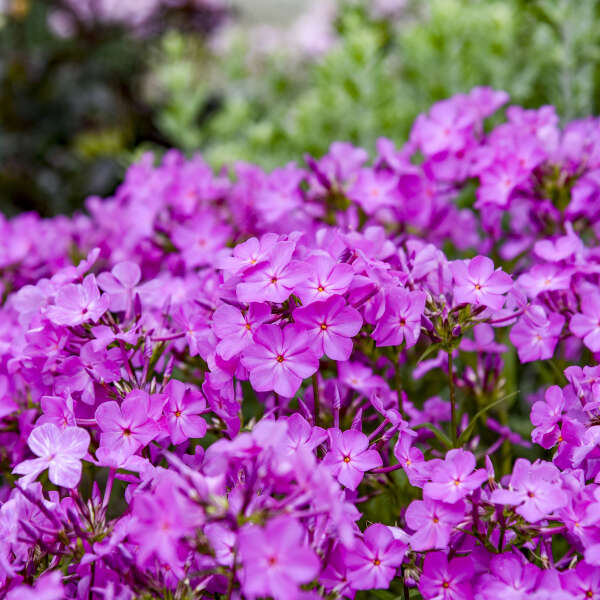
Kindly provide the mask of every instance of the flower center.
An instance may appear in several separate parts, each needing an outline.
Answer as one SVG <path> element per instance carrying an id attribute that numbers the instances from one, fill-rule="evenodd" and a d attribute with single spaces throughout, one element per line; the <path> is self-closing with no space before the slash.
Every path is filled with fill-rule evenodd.
<path id="1" fill-rule="evenodd" d="M 323 286 L 321 285 L 319 285 L 317 289 L 318 292 L 323 292 L 325 291 Z"/>
<path id="2" fill-rule="evenodd" d="M 343 460 L 344 460 L 345 463 L 349 463 L 351 459 L 350 458 L 349 456 L 344 456 Z"/>
<path id="3" fill-rule="evenodd" d="M 328 327 L 326 323 L 322 323 L 320 326 L 321 330 L 327 330 L 327 326 Z"/>
<path id="4" fill-rule="evenodd" d="M 131 431 L 129 428 L 125 428 L 123 431 L 123 435 L 127 437 L 131 435 L 132 432 Z"/>
<path id="5" fill-rule="evenodd" d="M 438 522 L 439 524 L 439 518 L 436 516 L 434 516 L 433 519 L 433 523 L 437 524 Z"/>
<path id="6" fill-rule="evenodd" d="M 284 356 L 280 354 L 276 357 L 277 362 L 282 363 L 284 360 Z"/>
<path id="7" fill-rule="evenodd" d="M 448 589 L 450 585 L 448 581 L 444 581 L 442 585 L 442 586 L 444 589 Z"/>
<path id="8" fill-rule="evenodd" d="M 594 594 L 592 590 L 590 588 L 586 593 L 586 597 L 591 598 L 593 598 Z"/>
<path id="9" fill-rule="evenodd" d="M 476 290 L 480 290 L 481 289 L 481 285 L 478 283 L 479 284 L 475 284 L 475 288 Z"/>
<path id="10" fill-rule="evenodd" d="M 251 330 L 251 325 L 250 323 L 246 323 L 245 326 L 245 327 L 247 330 Z"/>
<path id="11" fill-rule="evenodd" d="M 535 493 L 533 491 L 529 491 L 528 490 L 527 495 L 529 498 L 533 498 L 535 497 Z"/>
<path id="12" fill-rule="evenodd" d="M 381 561 L 377 558 L 373 560 L 373 563 L 375 566 L 379 566 L 381 563 Z"/>
<path id="13" fill-rule="evenodd" d="M 276 564 L 277 562 L 277 558 L 274 556 L 269 556 L 267 560 L 269 566 L 272 566 Z"/>
<path id="14" fill-rule="evenodd" d="M 273 276 L 270 281 L 271 283 L 272 284 L 278 283 L 276 282 L 278 281 L 277 277 Z"/>
<path id="15" fill-rule="evenodd" d="M 181 416 L 181 412 L 180 410 L 176 410 L 174 414 L 176 418 L 179 418 Z"/>

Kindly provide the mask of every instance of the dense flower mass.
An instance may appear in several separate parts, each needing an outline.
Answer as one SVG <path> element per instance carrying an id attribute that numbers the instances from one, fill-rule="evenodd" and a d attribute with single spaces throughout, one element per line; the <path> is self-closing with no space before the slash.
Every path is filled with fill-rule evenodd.
<path id="1" fill-rule="evenodd" d="M 86 215 L 42 220 L 31 214 L 1 221 L 0 396 L 2 479 L 0 490 L 0 593 L 9 598 L 131 599 L 136 598 L 367 598 L 385 588 L 393 597 L 454 600 L 600 598 L 600 367 L 595 365 L 600 345 L 600 122 L 592 118 L 559 127 L 553 108 L 507 108 L 505 121 L 493 128 L 484 121 L 508 101 L 506 93 L 480 88 L 439 103 L 416 121 L 409 142 L 399 150 L 383 137 L 372 165 L 364 150 L 339 142 L 326 156 L 267 172 L 247 163 L 216 174 L 200 159 L 169 152 L 157 167 L 149 155 L 131 168 L 114 198 L 89 198 Z"/>

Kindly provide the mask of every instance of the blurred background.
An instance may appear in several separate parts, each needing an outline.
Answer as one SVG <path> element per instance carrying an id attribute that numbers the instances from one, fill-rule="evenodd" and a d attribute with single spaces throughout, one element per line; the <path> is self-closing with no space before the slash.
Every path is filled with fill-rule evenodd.
<path id="1" fill-rule="evenodd" d="M 46 216 L 80 209 L 86 196 L 112 194 L 128 165 L 148 149 L 158 154 L 173 146 L 189 154 L 200 151 L 216 169 L 243 159 L 270 168 L 292 160 L 301 161 L 304 154 L 322 155 L 334 140 L 349 141 L 372 150 L 379 135 L 403 143 L 415 116 L 436 101 L 480 84 L 509 91 L 512 101 L 531 108 L 554 103 L 563 121 L 598 113 L 600 77 L 600 0 L 0 0 L 0 210 L 7 214 L 35 210 Z"/>

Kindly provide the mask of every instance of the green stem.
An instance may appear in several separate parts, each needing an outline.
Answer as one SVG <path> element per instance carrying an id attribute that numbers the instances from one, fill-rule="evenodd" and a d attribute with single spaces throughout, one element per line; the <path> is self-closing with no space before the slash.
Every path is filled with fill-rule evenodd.
<path id="1" fill-rule="evenodd" d="M 319 421 L 320 403 L 318 381 L 318 372 L 312 375 L 312 384 L 314 400 L 314 425 L 319 427 Z"/>
<path id="2" fill-rule="evenodd" d="M 458 426 L 457 422 L 456 405 L 455 390 L 453 372 L 453 362 L 452 351 L 448 351 L 448 371 L 449 385 L 451 408 L 451 438 L 453 447 L 457 448 L 457 434 Z"/>

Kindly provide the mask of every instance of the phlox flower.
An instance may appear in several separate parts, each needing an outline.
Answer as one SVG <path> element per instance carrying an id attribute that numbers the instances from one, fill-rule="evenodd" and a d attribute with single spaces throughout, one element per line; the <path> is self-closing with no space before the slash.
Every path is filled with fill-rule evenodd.
<path id="1" fill-rule="evenodd" d="M 29 448 L 39 458 L 22 461 L 13 469 L 13 473 L 24 475 L 23 482 L 29 482 L 33 480 L 48 467 L 50 481 L 56 485 L 68 488 L 75 488 L 80 481 L 82 472 L 81 459 L 86 456 L 91 438 L 86 430 L 78 427 L 67 427 L 62 429 L 51 423 L 46 423 L 33 429 L 27 440 Z"/>
<path id="2" fill-rule="evenodd" d="M 207 429 L 206 421 L 199 415 L 206 410 L 206 402 L 201 393 L 180 381 L 171 380 L 165 388 L 164 392 L 167 396 L 168 400 L 163 410 L 167 428 L 173 444 L 179 444 L 191 438 L 203 438 Z"/>
<path id="3" fill-rule="evenodd" d="M 372 525 L 365 530 L 362 538 L 347 555 L 346 562 L 349 568 L 348 575 L 351 587 L 356 590 L 363 590 L 387 588 L 394 577 L 397 569 L 402 563 L 408 545 L 400 540 L 395 539 L 389 527 L 377 523 Z"/>
<path id="4" fill-rule="evenodd" d="M 254 342 L 243 351 L 242 364 L 250 371 L 250 381 L 255 391 L 268 391 L 272 390 L 284 397 L 292 397 L 297 391 L 303 379 L 309 377 L 318 370 L 319 359 L 310 348 L 307 334 L 304 329 L 296 325 L 290 325 L 282 329 L 277 325 L 262 325 L 255 334 Z"/>
<path id="5" fill-rule="evenodd" d="M 408 526 L 415 531 L 410 538 L 410 545 L 412 549 L 418 551 L 434 549 L 442 549 L 446 547 L 455 526 L 463 520 L 466 508 L 462 500 L 454 504 L 449 504 L 424 496 L 423 500 L 414 500 L 408 507 L 406 513 L 406 521 Z"/>
<path id="6" fill-rule="evenodd" d="M 82 284 L 69 283 L 61 287 L 56 294 L 54 305 L 48 307 L 46 315 L 54 324 L 73 326 L 91 321 L 96 322 L 107 311 L 110 301 L 109 296 L 105 294 L 101 295 L 98 289 L 94 275 L 90 274 L 84 279 Z"/>
<path id="7" fill-rule="evenodd" d="M 574 335 L 583 340 L 584 344 L 593 352 L 600 352 L 600 293 L 594 292 L 582 295 L 581 300 L 581 313 L 577 313 L 570 318 L 569 329 Z"/>
<path id="8" fill-rule="evenodd" d="M 99 274 L 97 280 L 99 285 L 104 291 L 108 293 L 110 300 L 109 308 L 113 311 L 127 311 L 130 307 L 133 300 L 137 285 L 141 279 L 141 268 L 136 264 L 130 261 L 126 261 L 117 264 L 113 267 L 110 273 L 106 272 Z"/>
<path id="9" fill-rule="evenodd" d="M 469 600 L 473 599 L 472 580 L 474 573 L 473 563 L 469 557 L 456 557 L 449 561 L 443 552 L 434 552 L 426 555 L 423 565 L 423 570 L 419 583 L 419 590 L 423 596 L 424 600 Z"/>
<path id="10" fill-rule="evenodd" d="M 262 302 L 266 301 L 280 303 L 285 301 L 294 290 L 295 286 L 306 277 L 308 270 L 305 264 L 299 261 L 291 259 L 296 245 L 292 242 L 279 242 L 273 250 L 267 262 L 257 264 L 254 268 L 247 272 L 243 281 L 236 286 L 237 299 L 241 302 Z"/>
<path id="11" fill-rule="evenodd" d="M 308 269 L 306 276 L 296 286 L 295 290 L 304 305 L 310 304 L 312 302 L 325 300 L 333 295 L 344 295 L 349 288 L 354 276 L 354 271 L 351 265 L 334 261 L 328 254 L 320 253 L 309 257 L 305 262 Z"/>
<path id="12" fill-rule="evenodd" d="M 144 392 L 134 389 L 120 405 L 114 401 L 103 402 L 95 411 L 95 419 L 101 431 L 100 442 L 100 447 L 105 448 L 113 455 L 123 460 L 134 453 L 140 448 L 146 445 L 159 434 L 160 429 L 156 421 L 160 416 L 166 397 L 162 398 L 159 406 Z"/>
<path id="13" fill-rule="evenodd" d="M 491 499 L 492 503 L 516 506 L 516 512 L 529 522 L 534 523 L 550 515 L 555 511 L 565 506 L 568 501 L 568 495 L 561 487 L 559 477 L 559 471 L 553 464 L 545 462 L 530 463 L 526 459 L 520 458 L 516 462 L 511 476 L 509 489 L 497 489 L 492 492 Z"/>
<path id="14" fill-rule="evenodd" d="M 392 288 L 386 298 L 386 306 L 384 314 L 378 321 L 373 334 L 377 347 L 399 345 L 405 340 L 407 349 L 414 346 L 419 338 L 421 327 L 421 317 L 425 308 L 426 294 L 420 291 L 411 292 L 401 288 Z"/>
<path id="15" fill-rule="evenodd" d="M 537 590 L 544 572 L 536 566 L 525 561 L 514 554 L 501 554 L 493 557 L 489 565 L 490 572 L 480 576 L 477 587 L 478 591 L 477 598 L 483 600 L 496 600 L 501 598 L 508 600 L 526 600 L 531 594 Z"/>
<path id="16" fill-rule="evenodd" d="M 453 290 L 455 304 L 470 303 L 477 305 L 483 305 L 496 310 L 501 309 L 504 303 L 504 294 L 512 288 L 513 283 L 511 277 L 499 269 L 494 270 L 494 264 L 490 258 L 483 256 L 477 256 L 469 261 L 455 261 L 450 264 L 455 286 Z"/>
<path id="17" fill-rule="evenodd" d="M 382 458 L 375 449 L 369 449 L 369 441 L 366 435 L 358 431 L 348 430 L 343 432 L 338 429 L 330 429 L 329 433 L 331 445 L 330 449 L 323 460 L 323 464 L 327 466 L 340 483 L 351 490 L 355 490 L 363 479 L 364 472 L 382 466 Z"/>
<path id="18" fill-rule="evenodd" d="M 543 360 L 552 358 L 557 343 L 566 319 L 560 314 L 551 312 L 547 315 L 543 308 L 538 305 L 532 305 L 511 329 L 509 336 L 510 340 L 517 348 L 519 359 L 523 362 L 530 362 L 536 360 Z"/>
<path id="19" fill-rule="evenodd" d="M 444 461 L 433 467 L 431 471 L 431 481 L 425 484 L 423 491 L 424 496 L 450 503 L 455 503 L 463 498 L 479 487 L 488 478 L 484 469 L 474 470 L 476 462 L 472 453 L 461 449 L 452 449 L 446 455 Z"/>
<path id="20" fill-rule="evenodd" d="M 295 322 L 305 327 L 307 332 L 307 341 L 312 351 L 319 357 L 325 354 L 331 359 L 345 361 L 351 356 L 353 344 L 351 338 L 358 333 L 362 325 L 362 317 L 356 309 L 346 304 L 345 300 L 340 296 L 335 295 L 322 302 L 315 302 L 307 306 L 299 308 L 293 312 Z"/>
<path id="21" fill-rule="evenodd" d="M 215 310 L 212 320 L 214 332 L 220 340 L 217 346 L 217 352 L 226 360 L 230 359 L 252 343 L 253 335 L 257 328 L 269 318 L 271 314 L 268 304 L 252 302 L 244 314 L 238 309 L 228 304 L 222 304 Z"/>
<path id="22" fill-rule="evenodd" d="M 240 532 L 238 539 L 239 553 L 243 568 L 241 579 L 243 592 L 246 597 L 251 598 L 270 596 L 277 600 L 292 600 L 298 596 L 298 585 L 308 583 L 318 575 L 320 563 L 315 552 L 304 543 L 305 534 L 301 526 L 293 518 L 282 516 L 269 520 L 264 528 L 253 525 L 246 525 Z"/>

